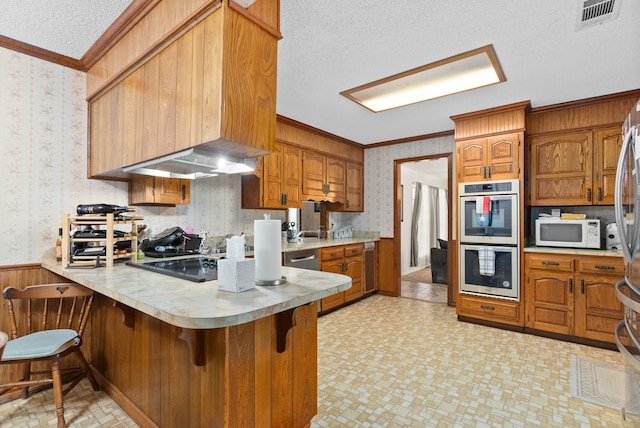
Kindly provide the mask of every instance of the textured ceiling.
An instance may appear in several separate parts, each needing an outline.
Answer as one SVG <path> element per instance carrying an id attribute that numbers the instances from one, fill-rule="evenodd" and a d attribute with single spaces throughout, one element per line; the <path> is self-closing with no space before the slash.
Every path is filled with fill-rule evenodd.
<path id="1" fill-rule="evenodd" d="M 11 0 L 2 2 L 3 11 L 0 15 L 0 34 L 22 42 L 76 59 L 80 59 L 93 44 L 126 8 L 133 0 Z"/>
<path id="2" fill-rule="evenodd" d="M 640 88 L 640 57 L 637 46 L 640 39 L 640 1 L 622 0 L 618 18 L 576 32 L 577 0 L 491 1 L 465 0 L 438 2 L 424 0 L 366 1 L 322 0 L 281 0 L 281 31 L 284 37 L 279 43 L 277 113 L 363 144 L 399 139 L 454 129 L 449 116 L 527 100 L 535 107 L 592 97 Z M 379 113 L 373 113 L 338 95 L 343 90 L 483 46 L 493 44 L 507 79 L 504 83 Z M 3 2 L 4 11 L 0 16 L 0 34 L 75 58 L 80 58 L 99 36 L 131 2 L 122 0 L 22 0 Z"/>

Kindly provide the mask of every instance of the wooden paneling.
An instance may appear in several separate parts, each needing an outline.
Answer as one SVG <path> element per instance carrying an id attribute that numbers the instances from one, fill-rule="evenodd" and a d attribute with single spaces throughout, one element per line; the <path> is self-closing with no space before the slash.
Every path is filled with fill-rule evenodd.
<path id="1" fill-rule="evenodd" d="M 378 247 L 378 258 L 377 262 L 378 272 L 378 293 L 384 295 L 398 297 L 400 288 L 399 285 L 398 265 L 398 261 L 395 256 L 395 243 L 394 238 L 381 238 Z"/>
<path id="2" fill-rule="evenodd" d="M 188 22 L 192 21 L 207 8 L 220 6 L 221 0 L 184 0 L 179 2 L 169 1 L 160 1 L 154 7 L 145 9 L 146 14 L 142 17 L 136 17 L 136 22 L 131 26 L 114 23 L 121 26 L 121 31 L 126 32 L 123 36 L 114 34 L 114 38 L 120 37 L 116 43 L 112 43 L 110 49 L 97 60 L 92 60 L 93 64 L 87 71 L 87 97 L 91 98 L 98 90 L 109 84 L 134 64 L 150 53 L 154 48 L 179 32 Z M 109 28 L 108 32 L 115 31 Z"/>
<path id="3" fill-rule="evenodd" d="M 544 107 L 531 109 L 526 118 L 526 130 L 528 135 L 558 132 L 564 132 L 568 130 L 585 129 L 595 127 L 621 124 L 640 97 L 640 89 L 631 91 L 567 103 L 558 104 Z"/>
<path id="4" fill-rule="evenodd" d="M 277 116 L 276 124 L 277 128 L 276 134 L 278 140 L 302 147 L 321 151 L 325 153 L 329 153 L 335 156 L 349 160 L 363 162 L 364 160 L 364 147 L 357 143 L 295 121 L 282 116 Z"/>
<path id="5" fill-rule="evenodd" d="M 451 118 L 455 123 L 455 137 L 456 141 L 468 138 L 473 138 L 515 131 L 524 131 L 525 123 L 525 113 L 529 106 L 529 101 L 526 101 L 489 109 L 459 115 L 451 116 Z"/>
<path id="6" fill-rule="evenodd" d="M 134 328 L 124 326 L 120 311 L 114 308 L 111 299 L 98 295 L 93 323 L 97 326 L 92 337 L 96 346 L 92 355 L 92 363 L 101 373 L 108 385 L 106 389 L 127 412 L 140 424 L 149 423 L 164 427 L 200 426 L 225 427 L 253 426 L 258 427 L 292 426 L 301 427 L 308 425 L 317 411 L 317 309 L 314 303 L 285 312 L 233 327 L 201 331 L 204 342 L 205 365 L 199 366 L 192 364 L 188 345 L 178 337 L 182 330 L 136 311 Z M 278 323 L 287 320 L 294 325 L 286 336 L 286 347 L 283 353 L 276 352 Z"/>

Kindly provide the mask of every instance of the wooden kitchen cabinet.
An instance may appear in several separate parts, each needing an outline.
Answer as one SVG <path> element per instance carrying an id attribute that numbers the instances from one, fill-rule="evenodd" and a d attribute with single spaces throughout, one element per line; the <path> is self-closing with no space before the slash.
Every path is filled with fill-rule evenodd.
<path id="1" fill-rule="evenodd" d="M 531 183 L 530 190 L 530 204 L 536 206 L 613 205 L 616 168 L 622 142 L 621 128 L 616 126 L 593 130 L 580 131 L 560 134 L 532 136 L 529 141 L 530 160 L 529 169 Z"/>
<path id="2" fill-rule="evenodd" d="M 270 208 L 276 209 L 293 208 L 302 208 L 302 149 L 278 142 L 275 146 L 274 152 L 260 159 L 258 169 L 255 174 L 247 174 L 242 177 L 242 209 Z"/>
<path id="3" fill-rule="evenodd" d="M 345 199 L 346 161 L 333 157 L 320 152 L 306 150 L 303 155 L 302 173 L 303 177 L 302 194 L 304 200 L 309 200 L 335 202 L 344 203 Z"/>
<path id="4" fill-rule="evenodd" d="M 615 284 L 624 277 L 624 264 L 622 258 L 605 256 L 580 256 L 539 253 L 526 253 L 525 258 L 525 275 L 526 327 L 538 330 L 606 342 L 615 343 L 614 330 L 619 321 L 623 319 L 623 308 L 615 294 Z"/>
<path id="5" fill-rule="evenodd" d="M 147 176 L 138 176 L 129 182 L 129 205 L 165 205 L 186 204 L 190 204 L 190 181 L 185 179 L 176 179 Z"/>
<path id="6" fill-rule="evenodd" d="M 461 141 L 457 142 L 457 173 L 459 182 L 470 182 L 490 180 L 517 179 L 519 177 L 520 167 L 519 147 L 523 138 L 523 132 L 517 132 L 500 135 Z"/>
<path id="7" fill-rule="evenodd" d="M 106 55 L 109 59 L 99 62 L 88 70 L 89 136 L 89 177 L 124 180 L 133 178 L 123 167 L 198 146 L 205 149 L 239 157 L 254 157 L 266 155 L 273 150 L 275 142 L 276 114 L 275 108 L 278 28 L 279 0 L 259 0 L 248 10 L 229 2 L 221 2 L 218 6 L 194 11 L 172 25 L 165 22 L 173 19 L 176 9 L 165 10 L 167 2 L 159 2 L 149 14 L 130 29 L 131 37 L 140 37 L 129 45 L 116 44 Z M 144 40 L 145 33 L 153 33 L 157 40 Z M 141 52 L 133 53 L 138 45 L 144 47 Z"/>
<path id="8" fill-rule="evenodd" d="M 344 211 L 355 212 L 364 212 L 364 190 L 363 173 L 364 165 L 361 163 L 351 162 L 347 162 L 346 167 L 346 198 L 344 206 Z"/>
<path id="9" fill-rule="evenodd" d="M 351 288 L 347 290 L 322 299 L 321 306 L 322 313 L 324 312 L 355 300 L 363 296 L 364 292 L 363 283 L 363 244 L 351 244 L 349 245 L 320 248 L 321 271 L 336 273 L 346 275 L 352 278 L 352 284 Z"/>

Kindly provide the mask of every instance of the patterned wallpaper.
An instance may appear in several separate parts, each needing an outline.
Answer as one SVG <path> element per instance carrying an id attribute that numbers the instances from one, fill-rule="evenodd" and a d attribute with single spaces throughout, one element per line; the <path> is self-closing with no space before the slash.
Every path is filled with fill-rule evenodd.
<path id="1" fill-rule="evenodd" d="M 3 238 L 0 247 L 0 265 L 38 263 L 44 251 L 54 246 L 63 213 L 73 213 L 77 204 L 102 202 L 127 205 L 127 183 L 86 179 L 87 106 L 85 99 L 85 74 L 80 72 L 0 47 L 0 179 L 2 183 L 0 199 L 3 220 L 0 224 L 0 233 Z M 245 233 L 252 236 L 253 220 L 263 218 L 263 213 L 269 213 L 273 219 L 285 220 L 285 211 L 240 210 L 240 176 L 228 176 L 194 181 L 191 188 L 191 204 L 177 207 L 137 207 L 137 211 L 155 234 L 171 226 L 204 228 L 212 235 Z M 337 226 L 350 224 L 357 230 L 380 231 L 382 237 L 393 237 L 393 160 L 454 151 L 453 136 L 435 139 L 365 150 L 365 213 L 331 213 L 331 220 Z"/>
<path id="2" fill-rule="evenodd" d="M 455 141 L 453 136 L 446 136 L 432 139 L 394 145 L 382 146 L 365 150 L 365 166 L 364 171 L 365 193 L 365 211 L 361 213 L 333 213 L 330 219 L 338 225 L 352 224 L 358 230 L 379 231 L 381 237 L 393 238 L 393 205 L 394 201 L 393 186 L 394 160 L 406 159 L 436 154 L 455 152 Z"/>

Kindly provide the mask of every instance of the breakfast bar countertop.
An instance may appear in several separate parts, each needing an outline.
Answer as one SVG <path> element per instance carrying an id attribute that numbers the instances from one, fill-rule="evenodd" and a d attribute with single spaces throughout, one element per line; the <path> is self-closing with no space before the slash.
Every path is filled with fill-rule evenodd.
<path id="1" fill-rule="evenodd" d="M 42 267 L 118 302 L 177 327 L 196 329 L 205 329 L 225 327 L 241 324 L 304 305 L 350 288 L 352 279 L 345 275 L 287 267 L 282 267 L 282 275 L 286 277 L 287 282 L 277 286 L 257 286 L 252 289 L 237 293 L 218 290 L 218 281 L 210 281 L 199 283 L 189 281 L 120 264 L 109 267 L 86 269 L 63 268 L 60 262 L 55 259 L 54 251 L 50 250 L 42 257 Z"/>

